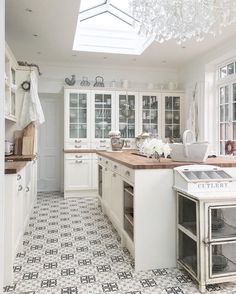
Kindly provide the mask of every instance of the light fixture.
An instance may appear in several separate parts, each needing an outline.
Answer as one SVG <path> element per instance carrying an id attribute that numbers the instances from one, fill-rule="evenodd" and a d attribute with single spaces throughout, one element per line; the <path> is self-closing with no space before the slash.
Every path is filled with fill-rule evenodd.
<path id="1" fill-rule="evenodd" d="M 130 5 L 133 17 L 139 21 L 134 23 L 134 25 L 139 27 L 140 34 L 155 36 L 155 40 L 161 43 L 167 40 L 174 39 L 179 44 L 180 44 L 188 39 L 194 39 L 197 41 L 202 41 L 207 33 L 215 36 L 220 33 L 222 28 L 236 21 L 236 0 L 130 0 Z"/>

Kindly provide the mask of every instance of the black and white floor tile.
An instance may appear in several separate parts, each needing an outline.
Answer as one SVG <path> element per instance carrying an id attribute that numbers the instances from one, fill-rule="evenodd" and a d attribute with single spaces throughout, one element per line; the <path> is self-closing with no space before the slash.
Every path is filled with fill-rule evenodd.
<path id="1" fill-rule="evenodd" d="M 58 191 L 48 193 L 39 193 L 36 205 L 34 207 L 27 230 L 24 236 L 24 244 L 23 251 L 18 253 L 14 266 L 14 284 L 5 287 L 4 292 L 23 294 L 100 294 L 104 293 L 125 294 L 149 294 L 153 293 L 162 294 L 199 293 L 197 287 L 185 273 L 177 269 L 157 269 L 148 271 L 134 272 L 132 259 L 127 249 L 121 246 L 120 239 L 109 220 L 102 212 L 97 199 L 91 198 L 65 199 Z M 208 287 L 208 292 L 229 294 L 236 293 L 236 284 L 228 283 Z"/>

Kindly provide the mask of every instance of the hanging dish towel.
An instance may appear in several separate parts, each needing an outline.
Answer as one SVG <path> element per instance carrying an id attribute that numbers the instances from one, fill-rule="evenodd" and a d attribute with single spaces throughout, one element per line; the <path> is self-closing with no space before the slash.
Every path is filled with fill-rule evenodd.
<path id="1" fill-rule="evenodd" d="M 30 74 L 30 92 L 25 92 L 23 99 L 23 102 L 20 117 L 20 127 L 25 128 L 29 123 L 33 121 L 37 123 L 38 125 L 43 124 L 45 120 L 41 104 L 39 99 L 38 92 L 37 77 L 34 71 L 33 70 Z"/>

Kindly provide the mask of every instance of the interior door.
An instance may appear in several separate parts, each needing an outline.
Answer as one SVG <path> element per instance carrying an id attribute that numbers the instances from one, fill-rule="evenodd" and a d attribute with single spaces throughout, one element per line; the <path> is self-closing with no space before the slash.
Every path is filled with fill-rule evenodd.
<path id="1" fill-rule="evenodd" d="M 64 135 L 62 129 L 63 131 L 63 114 L 62 109 L 63 101 L 63 97 L 57 94 L 41 94 L 40 98 L 45 117 L 45 123 L 40 126 L 39 129 L 38 156 L 39 154 L 38 175 L 38 191 L 60 191 L 62 187 L 60 187 L 61 180 L 62 160 L 63 139 Z"/>

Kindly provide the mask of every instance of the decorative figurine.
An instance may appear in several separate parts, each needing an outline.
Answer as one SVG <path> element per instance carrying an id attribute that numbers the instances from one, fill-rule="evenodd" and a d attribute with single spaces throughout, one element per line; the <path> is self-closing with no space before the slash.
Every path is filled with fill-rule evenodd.
<path id="1" fill-rule="evenodd" d="M 65 83 L 70 86 L 76 85 L 75 84 L 76 80 L 76 76 L 74 74 L 73 76 L 72 74 L 71 79 L 67 78 L 65 78 Z"/>

